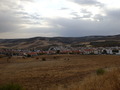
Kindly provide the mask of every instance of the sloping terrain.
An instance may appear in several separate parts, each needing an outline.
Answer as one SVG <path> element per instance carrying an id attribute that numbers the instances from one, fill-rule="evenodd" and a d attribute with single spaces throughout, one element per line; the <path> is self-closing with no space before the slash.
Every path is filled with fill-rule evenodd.
<path id="1" fill-rule="evenodd" d="M 7 48 L 22 49 L 26 49 L 35 48 L 39 49 L 43 48 L 41 49 L 46 49 L 51 46 L 57 46 L 61 45 L 66 46 L 66 45 L 71 46 L 75 46 L 76 44 L 76 46 L 84 43 L 85 45 L 85 43 L 90 44 L 94 46 L 100 46 L 97 44 L 103 45 L 101 46 L 106 46 L 106 44 L 105 43 L 112 43 L 114 42 L 114 45 L 112 44 L 111 47 L 112 45 L 114 46 L 119 46 L 120 44 L 120 35 L 115 35 L 111 36 L 94 36 L 78 37 L 37 37 L 25 39 L 0 39 L 0 48 Z M 105 42 L 103 44 L 100 42 Z"/>
<path id="2" fill-rule="evenodd" d="M 61 85 L 65 88 L 69 87 L 67 88 L 73 87 L 78 83 L 80 87 L 81 82 L 84 82 L 84 77 L 85 79 L 88 75 L 93 74 L 100 68 L 102 68 L 107 69 L 115 67 L 119 67 L 120 63 L 120 59 L 119 61 L 120 56 L 114 55 L 45 55 L 41 56 L 38 56 L 37 60 L 36 57 L 32 58 L 13 57 L 10 60 L 10 62 L 7 62 L 7 58 L 5 57 L 0 59 L 0 85 L 12 83 L 16 83 L 21 85 L 28 90 L 67 90 L 65 89 L 49 89 L 51 88 L 55 86 L 59 86 Z M 95 89 L 67 89 L 70 90 L 97 90 Z M 46 58 L 46 61 L 43 61 L 42 59 L 43 57 Z M 109 80 L 105 78 L 104 80 Z M 72 84 L 73 84 L 73 86 L 69 86 Z M 100 90 L 104 90 L 106 89 L 102 89 Z M 99 90 L 101 89 L 96 89 Z M 117 89 L 112 89 L 115 90 Z M 47 87 L 48 89 L 46 89 Z M 108 90 L 107 88 L 106 90 Z M 118 88 L 117 90 L 119 90 Z"/>

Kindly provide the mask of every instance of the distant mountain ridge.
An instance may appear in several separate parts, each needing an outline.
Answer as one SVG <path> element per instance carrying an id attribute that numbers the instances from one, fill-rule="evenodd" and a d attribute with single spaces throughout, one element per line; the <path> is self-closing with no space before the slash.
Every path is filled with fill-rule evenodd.
<path id="1" fill-rule="evenodd" d="M 114 40 L 114 42 L 118 42 L 117 45 L 118 47 L 120 43 L 120 33 L 119 35 L 115 35 L 103 36 L 93 36 L 77 37 L 37 37 L 22 39 L 0 39 L 0 48 L 7 48 L 22 49 L 28 49 L 32 48 L 45 49 L 49 48 L 51 46 L 60 46 L 60 45 L 64 46 L 79 45 L 87 43 L 87 44 L 91 44 L 91 42 L 106 42 L 111 41 L 111 44 Z"/>

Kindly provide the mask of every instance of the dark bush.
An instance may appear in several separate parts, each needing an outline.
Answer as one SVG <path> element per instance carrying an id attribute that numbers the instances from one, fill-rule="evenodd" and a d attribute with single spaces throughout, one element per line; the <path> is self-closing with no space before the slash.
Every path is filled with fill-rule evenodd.
<path id="1" fill-rule="evenodd" d="M 23 90 L 23 89 L 20 85 L 16 84 L 5 84 L 7 85 L 0 86 L 0 90 Z"/>
<path id="2" fill-rule="evenodd" d="M 28 53 L 27 57 L 31 57 L 30 53 L 29 55 Z"/>
<path id="3" fill-rule="evenodd" d="M 44 57 L 43 56 L 42 61 L 46 61 L 46 58 Z"/>
<path id="4" fill-rule="evenodd" d="M 40 57 L 36 57 L 37 61 L 39 58 Z"/>
<path id="5" fill-rule="evenodd" d="M 96 70 L 96 74 L 98 75 L 102 75 L 106 72 L 105 71 L 103 68 L 99 68 L 101 69 Z"/>

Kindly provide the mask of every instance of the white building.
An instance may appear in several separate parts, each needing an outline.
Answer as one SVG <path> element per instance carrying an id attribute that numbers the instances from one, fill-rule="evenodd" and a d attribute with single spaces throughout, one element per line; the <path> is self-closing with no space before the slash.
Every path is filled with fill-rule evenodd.
<path id="1" fill-rule="evenodd" d="M 120 51 L 119 49 L 117 54 L 116 52 L 116 55 L 120 55 Z"/>

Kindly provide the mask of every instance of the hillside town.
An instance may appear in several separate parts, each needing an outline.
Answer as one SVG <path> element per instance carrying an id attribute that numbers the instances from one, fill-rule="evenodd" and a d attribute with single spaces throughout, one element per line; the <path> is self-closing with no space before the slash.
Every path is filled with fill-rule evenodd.
<path id="1" fill-rule="evenodd" d="M 0 49 L 0 55 L 13 56 L 24 56 L 29 57 L 41 55 L 45 55 L 46 53 L 46 55 L 59 54 L 73 54 L 88 55 L 106 55 L 104 54 L 109 55 L 120 55 L 120 47 L 75 47 L 59 46 L 53 46 L 51 47 L 47 50 L 46 51 L 42 50 L 32 49 Z"/>

